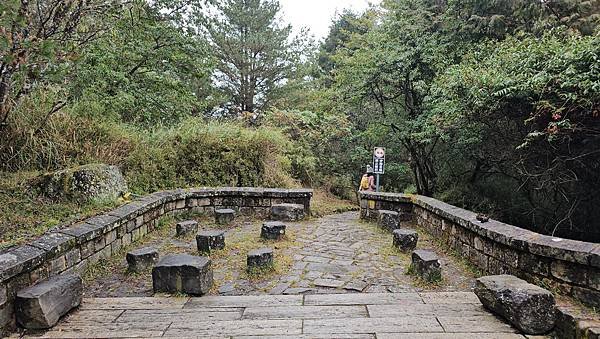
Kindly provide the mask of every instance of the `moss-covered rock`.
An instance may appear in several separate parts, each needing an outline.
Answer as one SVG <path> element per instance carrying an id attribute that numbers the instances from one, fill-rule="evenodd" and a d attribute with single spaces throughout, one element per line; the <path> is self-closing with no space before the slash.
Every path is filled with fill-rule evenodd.
<path id="1" fill-rule="evenodd" d="M 105 164 L 90 164 L 82 166 L 58 171 L 46 174 L 39 178 L 36 185 L 40 190 L 41 194 L 50 198 L 78 200 L 88 201 L 93 200 L 113 200 L 117 198 L 128 191 L 128 186 L 121 172 L 118 167 Z"/>

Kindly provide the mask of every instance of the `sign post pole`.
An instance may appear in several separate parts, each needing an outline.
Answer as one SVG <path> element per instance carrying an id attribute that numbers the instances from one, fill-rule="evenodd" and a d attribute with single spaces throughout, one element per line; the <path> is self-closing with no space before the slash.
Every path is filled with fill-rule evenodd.
<path id="1" fill-rule="evenodd" d="M 384 174 L 385 162 L 385 148 L 381 147 L 377 147 L 374 149 L 373 158 L 373 166 L 374 172 L 376 175 L 376 192 L 380 192 L 380 174 Z"/>

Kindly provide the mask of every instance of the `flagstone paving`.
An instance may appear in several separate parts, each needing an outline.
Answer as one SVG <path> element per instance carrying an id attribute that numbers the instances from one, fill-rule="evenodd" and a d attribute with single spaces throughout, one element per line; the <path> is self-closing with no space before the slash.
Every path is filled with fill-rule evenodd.
<path id="1" fill-rule="evenodd" d="M 249 277 L 244 271 L 246 250 L 265 246 L 259 239 L 260 222 L 239 222 L 226 233 L 226 250 L 211 254 L 216 284 L 210 295 L 201 297 L 163 296 L 152 297 L 150 273 L 130 275 L 125 273 L 126 265 L 119 257 L 91 268 L 92 273 L 96 270 L 102 274 L 88 274 L 86 296 L 81 306 L 48 332 L 27 332 L 23 337 L 52 338 L 247 338 L 428 338 L 504 339 L 525 338 L 509 325 L 487 312 L 471 290 L 474 280 L 473 273 L 450 256 L 445 255 L 427 235 L 422 232 L 418 247 L 432 249 L 440 255 L 444 274 L 444 281 L 438 285 L 423 284 L 406 273 L 411 257 L 392 248 L 392 235 L 381 230 L 374 224 L 359 221 L 357 213 L 350 212 L 308 221 L 288 224 L 286 240 L 278 243 L 268 242 L 276 250 L 276 271 L 265 276 Z M 149 235 L 146 242 L 133 247 L 152 245 L 160 249 L 161 255 L 176 252 L 196 253 L 192 239 L 175 239 L 158 230 L 155 235 Z M 204 222 L 205 229 L 213 227 Z"/>
<path id="2" fill-rule="evenodd" d="M 443 291 L 470 291 L 474 283 L 474 275 L 448 256 L 443 255 L 442 251 L 422 232 L 418 248 L 434 249 L 441 257 L 444 280 L 439 285 L 422 284 L 406 273 L 410 262 L 410 254 L 401 253 L 392 247 L 392 235 L 371 223 L 360 221 L 357 212 L 348 212 L 303 222 L 289 223 L 286 231 L 288 240 L 283 242 L 264 242 L 259 238 L 261 222 L 242 222 L 226 231 L 226 249 L 211 256 L 216 284 L 210 294 L 217 295 L 305 294 L 332 293 L 392 293 L 428 290 Z M 86 283 L 86 297 L 152 296 L 151 278 L 148 272 L 141 275 L 126 274 L 126 262 L 121 257 L 116 267 Z M 278 266 L 277 272 L 260 277 L 248 277 L 245 273 L 245 254 L 247 249 L 264 247 L 265 245 L 274 247 Z M 174 252 L 185 252 L 197 255 L 195 241 L 190 238 L 186 240 L 162 236 L 154 239 L 149 235 L 150 241 L 142 246 L 152 245 L 160 249 L 161 256 Z M 201 222 L 201 227 L 211 228 L 216 226 Z"/>

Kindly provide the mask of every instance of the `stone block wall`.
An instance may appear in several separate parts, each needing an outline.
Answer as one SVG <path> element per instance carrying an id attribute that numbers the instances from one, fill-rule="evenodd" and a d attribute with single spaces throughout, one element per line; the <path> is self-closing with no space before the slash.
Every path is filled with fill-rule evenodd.
<path id="1" fill-rule="evenodd" d="M 303 204 L 309 215 L 312 190 L 302 189 L 287 190 L 279 189 L 244 188 L 199 188 L 195 189 L 164 191 L 155 193 L 121 206 L 111 211 L 44 235 L 27 244 L 11 249 L 0 255 L 0 337 L 12 330 L 15 326 L 13 302 L 18 291 L 52 276 L 67 272 L 83 273 L 87 266 L 116 253 L 123 247 L 142 238 L 156 228 L 160 218 L 164 215 L 190 211 L 212 215 L 215 209 L 224 208 L 231 208 L 243 215 L 268 218 L 272 204 L 285 203 Z"/>
<path id="2" fill-rule="evenodd" d="M 522 278 L 530 282 L 574 298 L 589 306 L 600 307 L 600 244 L 584 242 L 547 236 L 494 220 L 483 223 L 476 220 L 476 213 L 450 205 L 429 197 L 399 194 L 361 192 L 361 218 L 376 215 L 378 210 L 410 211 L 412 220 L 468 260 L 486 275 L 511 274 Z M 370 210 L 368 200 L 375 201 L 375 208 Z"/>

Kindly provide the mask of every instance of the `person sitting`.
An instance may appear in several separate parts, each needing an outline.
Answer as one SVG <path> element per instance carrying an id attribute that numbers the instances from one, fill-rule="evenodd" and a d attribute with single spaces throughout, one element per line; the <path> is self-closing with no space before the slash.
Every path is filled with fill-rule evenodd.
<path id="1" fill-rule="evenodd" d="M 363 191 L 372 192 L 376 191 L 375 178 L 372 167 L 368 165 L 366 173 L 362 176 L 360 184 L 359 191 Z"/>

